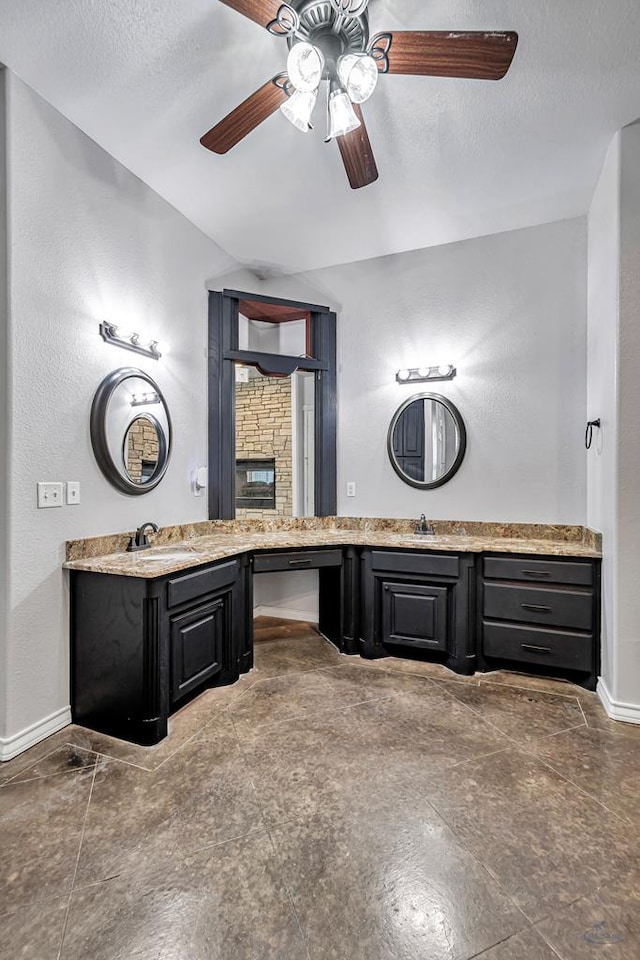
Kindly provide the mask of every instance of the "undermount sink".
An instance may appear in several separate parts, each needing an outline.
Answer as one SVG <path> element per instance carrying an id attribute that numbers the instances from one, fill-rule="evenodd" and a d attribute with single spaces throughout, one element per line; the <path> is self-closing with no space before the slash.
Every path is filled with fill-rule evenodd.
<path id="1" fill-rule="evenodd" d="M 165 550 L 164 552 L 156 551 L 138 554 L 138 558 L 146 562 L 174 562 L 191 559 L 196 560 L 198 555 L 194 551 L 188 550 Z"/>

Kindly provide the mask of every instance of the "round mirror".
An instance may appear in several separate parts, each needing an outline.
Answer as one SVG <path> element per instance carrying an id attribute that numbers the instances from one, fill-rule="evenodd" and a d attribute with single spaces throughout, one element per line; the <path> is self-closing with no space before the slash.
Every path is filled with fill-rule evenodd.
<path id="1" fill-rule="evenodd" d="M 97 461 L 102 471 L 112 484 L 122 491 L 134 495 L 146 493 L 157 486 L 167 469 L 171 446 L 171 423 L 168 409 L 158 386 L 145 372 L 135 368 L 120 368 L 109 375 L 100 385 L 93 400 L 90 423 L 92 444 Z"/>
<path id="2" fill-rule="evenodd" d="M 415 487 L 423 489 L 433 489 L 447 482 L 459 470 L 466 448 L 466 432 L 463 420 L 457 408 L 445 397 L 435 394 L 421 394 L 409 398 L 395 413 L 389 428 L 387 447 L 393 468 L 403 481 Z"/>

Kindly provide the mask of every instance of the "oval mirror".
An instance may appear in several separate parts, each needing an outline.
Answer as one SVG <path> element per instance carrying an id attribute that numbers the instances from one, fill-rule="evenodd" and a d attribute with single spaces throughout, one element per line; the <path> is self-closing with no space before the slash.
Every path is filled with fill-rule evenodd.
<path id="1" fill-rule="evenodd" d="M 134 368 L 121 368 L 112 372 L 100 385 L 93 400 L 90 425 L 92 446 L 99 466 L 109 481 L 120 490 L 132 495 L 139 495 L 148 492 L 156 487 L 166 472 L 171 448 L 171 422 L 167 406 L 160 390 L 154 380 L 141 370 Z"/>
<path id="2" fill-rule="evenodd" d="M 433 489 L 447 482 L 459 470 L 466 448 L 466 430 L 460 413 L 451 401 L 437 394 L 421 394 L 410 398 L 398 408 L 391 422 L 388 434 L 388 452 L 393 468 L 404 482 L 421 489 Z"/>

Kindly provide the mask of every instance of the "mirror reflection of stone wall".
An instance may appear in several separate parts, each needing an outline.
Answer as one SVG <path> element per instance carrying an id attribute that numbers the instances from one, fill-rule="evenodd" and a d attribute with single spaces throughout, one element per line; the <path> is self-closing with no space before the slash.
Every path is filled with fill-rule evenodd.
<path id="1" fill-rule="evenodd" d="M 157 465 L 159 454 L 159 442 L 157 432 L 153 422 L 142 416 L 135 419 L 128 428 L 126 439 L 126 469 L 131 480 L 136 483 L 142 483 L 152 475 Z"/>
<path id="2" fill-rule="evenodd" d="M 275 461 L 275 509 L 260 507 L 236 507 L 236 517 L 241 518 L 260 518 L 313 515 L 313 407 L 308 401 L 309 395 L 313 396 L 313 374 L 296 373 L 291 377 L 270 377 L 261 375 L 255 368 L 237 365 L 236 370 L 235 412 L 236 461 Z"/>

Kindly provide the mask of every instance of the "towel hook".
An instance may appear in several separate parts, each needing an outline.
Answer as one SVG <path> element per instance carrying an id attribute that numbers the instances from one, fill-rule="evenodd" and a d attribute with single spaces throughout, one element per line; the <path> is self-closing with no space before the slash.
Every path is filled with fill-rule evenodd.
<path id="1" fill-rule="evenodd" d="M 593 427 L 600 428 L 601 424 L 600 418 L 599 418 L 592 421 L 588 421 L 585 434 L 585 446 L 587 450 L 591 447 L 592 443 L 593 433 Z"/>

